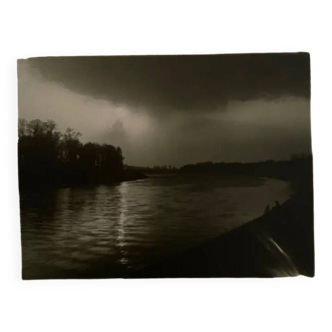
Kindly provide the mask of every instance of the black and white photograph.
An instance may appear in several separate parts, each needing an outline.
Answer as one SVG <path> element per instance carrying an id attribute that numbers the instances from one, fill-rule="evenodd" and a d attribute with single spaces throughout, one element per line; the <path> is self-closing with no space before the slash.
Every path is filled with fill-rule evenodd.
<path id="1" fill-rule="evenodd" d="M 314 276 L 313 189 L 310 117 L 310 55 L 306 53 L 281 53 L 277 54 L 244 54 L 165 56 L 43 57 L 18 60 L 18 149 L 23 279 L 112 278 L 177 278 Z"/>

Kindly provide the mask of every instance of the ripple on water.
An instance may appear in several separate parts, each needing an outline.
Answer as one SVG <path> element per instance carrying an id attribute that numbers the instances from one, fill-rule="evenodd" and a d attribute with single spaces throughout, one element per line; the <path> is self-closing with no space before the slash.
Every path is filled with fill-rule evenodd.
<path id="1" fill-rule="evenodd" d="M 98 266 L 109 266 L 115 271 L 140 267 L 173 252 L 201 243 L 208 239 L 235 228 L 261 215 L 267 204 L 273 205 L 276 200 L 282 203 L 290 197 L 291 191 L 287 183 L 282 181 L 253 178 L 216 178 L 212 177 L 196 178 L 176 177 L 172 178 L 153 178 L 110 186 L 83 187 L 60 189 L 40 195 L 25 193 L 21 195 L 21 225 L 24 269 L 32 268 L 32 264 L 38 264 L 40 273 L 45 266 L 51 267 L 55 270 L 65 270 L 94 269 Z"/>

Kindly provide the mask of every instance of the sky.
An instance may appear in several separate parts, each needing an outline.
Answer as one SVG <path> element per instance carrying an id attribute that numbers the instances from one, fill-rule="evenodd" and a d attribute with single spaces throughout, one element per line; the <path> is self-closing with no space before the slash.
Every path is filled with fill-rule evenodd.
<path id="1" fill-rule="evenodd" d="M 70 127 L 82 133 L 81 141 L 111 144 L 122 148 L 126 164 L 137 166 L 169 165 L 180 166 L 185 164 L 209 161 L 218 162 L 251 162 L 271 159 L 278 160 L 289 159 L 294 153 L 311 153 L 310 114 L 310 59 L 307 53 L 278 53 L 270 54 L 206 55 L 184 56 L 132 56 L 90 57 L 44 57 L 18 60 L 18 97 L 19 117 L 27 120 L 38 119 L 45 120 L 50 119 L 56 122 L 60 131 Z"/>

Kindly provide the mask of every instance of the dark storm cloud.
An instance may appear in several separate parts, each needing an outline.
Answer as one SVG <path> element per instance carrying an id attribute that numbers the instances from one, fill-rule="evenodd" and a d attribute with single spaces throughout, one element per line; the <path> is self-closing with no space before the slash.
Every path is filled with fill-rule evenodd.
<path id="1" fill-rule="evenodd" d="M 278 99 L 282 96 L 302 97 L 309 98 L 310 94 L 310 72 L 309 53 L 285 53 L 283 54 L 248 54 L 240 55 L 152 56 L 78 57 L 56 57 L 34 58 L 28 59 L 29 64 L 39 70 L 46 79 L 63 84 L 69 89 L 77 93 L 134 107 L 144 107 L 150 112 L 167 112 L 193 110 L 207 110 L 212 111 L 224 105 L 230 100 Z"/>
<path id="2" fill-rule="evenodd" d="M 187 56 L 105 57 L 59 57 L 35 58 L 18 61 L 18 100 L 20 117 L 30 120 L 38 118 L 44 120 L 53 119 L 62 132 L 69 126 L 83 133 L 82 142 L 91 141 L 121 146 L 127 164 L 144 166 L 165 165 L 180 165 L 205 161 L 256 161 L 270 159 L 287 159 L 294 153 L 311 153 L 310 114 L 310 69 L 309 54 L 304 53 L 290 54 L 267 54 Z"/>

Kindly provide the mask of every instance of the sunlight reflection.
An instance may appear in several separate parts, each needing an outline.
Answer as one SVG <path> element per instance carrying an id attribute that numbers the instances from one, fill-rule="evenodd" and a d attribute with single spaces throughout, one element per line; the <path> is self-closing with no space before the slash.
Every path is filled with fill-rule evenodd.
<path id="1" fill-rule="evenodd" d="M 128 188 L 128 184 L 124 182 L 120 184 L 118 188 L 120 196 L 120 206 L 119 223 L 117 228 L 118 232 L 118 235 L 116 239 L 117 243 L 117 245 L 119 248 L 122 256 L 120 260 L 120 264 L 127 265 L 129 262 L 128 257 L 128 253 L 125 249 L 126 242 L 125 239 L 126 232 L 125 231 L 126 221 L 128 209 L 127 196 Z"/>
<path id="2" fill-rule="evenodd" d="M 62 218 L 70 218 L 72 201 L 72 189 L 70 188 L 63 188 L 57 191 L 56 200 L 56 207 L 55 214 Z"/>

